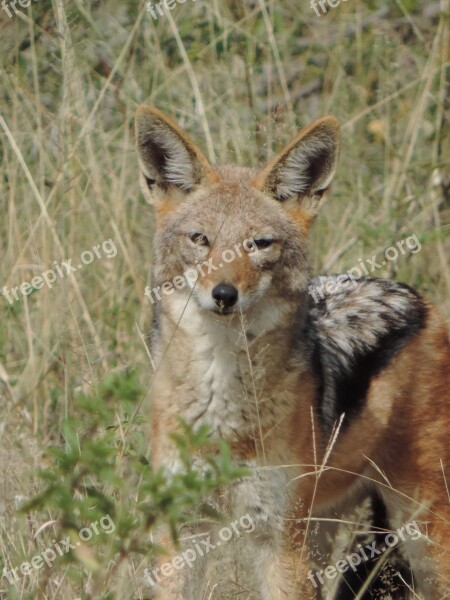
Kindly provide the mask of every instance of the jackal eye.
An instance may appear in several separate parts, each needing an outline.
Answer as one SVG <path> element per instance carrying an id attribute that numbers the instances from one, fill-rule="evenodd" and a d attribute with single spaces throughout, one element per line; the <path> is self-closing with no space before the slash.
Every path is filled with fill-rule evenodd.
<path id="1" fill-rule="evenodd" d="M 270 239 L 257 239 L 253 241 L 255 242 L 254 243 L 259 250 L 267 248 L 272 244 L 274 240 Z"/>
<path id="2" fill-rule="evenodd" d="M 202 246 L 209 246 L 209 242 L 207 236 L 201 233 L 194 233 L 189 236 L 190 239 L 194 244 Z"/>

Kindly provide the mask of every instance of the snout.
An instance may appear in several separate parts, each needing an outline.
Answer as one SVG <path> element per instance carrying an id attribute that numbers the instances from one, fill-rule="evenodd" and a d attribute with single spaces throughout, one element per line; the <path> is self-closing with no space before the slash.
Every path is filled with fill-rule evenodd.
<path id="1" fill-rule="evenodd" d="M 236 303 L 238 299 L 238 291 L 236 287 L 230 284 L 220 283 L 213 288 L 212 293 L 212 297 L 217 306 L 221 312 L 229 312 Z"/>

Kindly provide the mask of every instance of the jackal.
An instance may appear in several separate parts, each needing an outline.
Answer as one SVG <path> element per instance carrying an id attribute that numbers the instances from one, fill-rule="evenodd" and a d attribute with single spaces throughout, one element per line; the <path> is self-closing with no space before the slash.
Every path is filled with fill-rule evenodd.
<path id="1" fill-rule="evenodd" d="M 420 538 L 402 540 L 402 550 L 412 567 L 415 593 L 427 600 L 441 599 L 450 593 L 450 501 L 447 487 L 450 474 L 450 345 L 446 326 L 436 309 L 409 286 L 387 280 L 362 278 L 345 287 L 345 276 L 311 279 L 308 263 L 308 232 L 328 192 L 335 171 L 339 147 L 339 124 L 333 116 L 322 117 L 303 130 L 261 170 L 232 166 L 213 166 L 177 124 L 154 107 L 140 106 L 137 113 L 136 134 L 143 192 L 156 209 L 153 284 L 159 299 L 155 303 L 150 347 L 156 366 L 152 397 L 152 455 L 155 466 L 165 466 L 169 472 L 178 469 L 177 453 L 168 434 L 179 428 L 178 416 L 194 428 L 207 424 L 214 438 L 227 441 L 237 464 L 248 466 L 253 474 L 232 485 L 225 495 L 234 516 L 250 515 L 257 528 L 248 538 L 259 596 L 264 600 L 321 598 L 320 587 L 313 582 L 307 542 L 315 521 L 339 514 L 340 507 L 374 490 L 385 505 L 391 527 L 396 529 L 414 521 L 420 527 Z M 160 599 L 197 598 L 189 588 L 189 569 L 183 568 L 172 576 L 160 579 Z M 315 303 L 307 292 L 310 285 L 326 290 Z"/>

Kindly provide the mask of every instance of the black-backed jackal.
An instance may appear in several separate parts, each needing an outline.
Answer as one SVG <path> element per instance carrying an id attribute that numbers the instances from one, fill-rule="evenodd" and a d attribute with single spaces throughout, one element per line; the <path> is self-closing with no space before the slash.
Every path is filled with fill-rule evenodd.
<path id="1" fill-rule="evenodd" d="M 232 166 L 212 167 L 201 151 L 172 120 L 153 107 L 141 106 L 137 113 L 137 142 L 143 191 L 156 210 L 157 227 L 154 242 L 152 355 L 157 367 L 154 381 L 151 437 L 155 467 L 165 465 L 169 471 L 177 468 L 177 455 L 168 434 L 177 429 L 180 416 L 194 428 L 206 423 L 216 438 L 228 441 L 236 462 L 251 467 L 253 475 L 229 487 L 225 502 L 235 516 L 250 514 L 257 528 L 248 537 L 261 599 L 318 599 L 322 591 L 313 581 L 305 542 L 317 518 L 325 518 L 345 504 L 375 490 L 383 501 L 393 530 L 415 521 L 421 532 L 420 538 L 402 540 L 402 550 L 412 566 L 416 597 L 435 600 L 450 596 L 450 502 L 447 484 L 450 479 L 450 349 L 447 329 L 437 310 L 409 286 L 380 279 L 310 278 L 306 237 L 335 173 L 339 144 L 339 124 L 333 116 L 323 117 L 302 131 L 261 170 Z M 159 596 L 165 600 L 198 598 L 189 588 L 189 568 L 183 568 L 171 577 L 161 578 Z M 308 292 L 309 285 L 323 290 L 317 303 Z"/>

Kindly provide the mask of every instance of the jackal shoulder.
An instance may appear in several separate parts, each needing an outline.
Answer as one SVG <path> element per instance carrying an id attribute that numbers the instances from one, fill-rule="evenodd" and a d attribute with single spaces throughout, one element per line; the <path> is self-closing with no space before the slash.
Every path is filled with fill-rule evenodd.
<path id="1" fill-rule="evenodd" d="M 382 372 L 407 343 L 425 327 L 428 310 L 428 305 L 419 293 L 405 284 L 382 279 L 352 279 L 344 275 L 317 276 L 312 280 L 310 288 L 311 296 L 307 330 L 312 338 L 313 354 L 313 364 L 320 386 L 320 408 L 324 422 L 331 426 L 343 412 L 350 417 L 361 409 L 367 394 L 372 379 Z"/>

